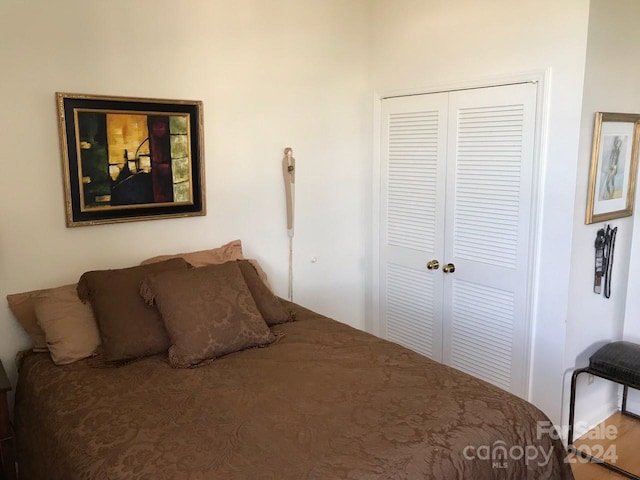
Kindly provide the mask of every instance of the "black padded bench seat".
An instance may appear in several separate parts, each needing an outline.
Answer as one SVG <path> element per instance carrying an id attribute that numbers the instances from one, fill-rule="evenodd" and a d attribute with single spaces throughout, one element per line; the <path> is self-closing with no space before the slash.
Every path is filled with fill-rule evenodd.
<path id="1" fill-rule="evenodd" d="M 586 373 L 603 378 L 619 384 L 623 385 L 623 395 L 621 409 L 621 414 L 640 419 L 639 415 L 627 411 L 627 396 L 629 387 L 640 390 L 640 345 L 625 341 L 617 341 L 606 344 L 595 352 L 590 358 L 588 367 L 577 369 L 573 372 L 571 384 L 570 410 L 568 436 L 568 447 L 572 452 L 628 478 L 640 480 L 639 476 L 578 449 L 573 444 L 573 434 L 575 409 L 576 381 L 579 374 Z"/>
<path id="2" fill-rule="evenodd" d="M 635 388 L 640 389 L 640 345 L 625 341 L 620 341 L 607 344 L 594 353 L 590 358 L 589 369 L 600 374 L 604 378 L 611 377 L 612 381 Z"/>

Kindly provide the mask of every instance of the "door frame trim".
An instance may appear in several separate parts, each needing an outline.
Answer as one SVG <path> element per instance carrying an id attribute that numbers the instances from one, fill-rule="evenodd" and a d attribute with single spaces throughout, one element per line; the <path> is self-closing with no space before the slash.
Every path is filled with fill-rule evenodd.
<path id="1" fill-rule="evenodd" d="M 526 389 L 526 400 L 531 399 L 532 358 L 538 342 L 542 342 L 541 336 L 534 335 L 538 308 L 537 303 L 541 274 L 540 255 L 543 182 L 547 157 L 549 101 L 550 97 L 551 69 L 546 69 L 444 84 L 407 89 L 373 92 L 373 151 L 371 239 L 371 292 L 369 296 L 369 314 L 365 318 L 365 330 L 380 337 L 380 259 L 381 165 L 381 154 L 380 145 L 382 101 L 389 98 L 483 88 L 525 83 L 532 83 L 536 85 L 536 107 L 534 141 L 534 156 L 529 243 L 528 278 L 526 333 L 526 370 L 524 374 Z"/>

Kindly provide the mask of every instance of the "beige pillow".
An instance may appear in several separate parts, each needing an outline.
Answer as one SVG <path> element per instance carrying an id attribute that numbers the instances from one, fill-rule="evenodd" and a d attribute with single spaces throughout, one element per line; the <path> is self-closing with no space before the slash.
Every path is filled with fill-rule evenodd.
<path id="1" fill-rule="evenodd" d="M 32 345 L 33 351 L 40 352 L 47 352 L 47 346 L 45 333 L 38 324 L 36 314 L 34 308 L 34 298 L 38 295 L 48 290 L 44 289 L 7 295 L 7 300 L 9 307 L 20 324 L 30 337 L 32 341 Z"/>
<path id="2" fill-rule="evenodd" d="M 243 259 L 241 240 L 234 240 L 220 247 L 208 250 L 204 250 L 191 252 L 157 256 L 145 260 L 141 263 L 142 265 L 159 262 L 178 257 L 184 259 L 194 267 L 200 267 L 214 264 L 218 264 L 234 260 Z"/>
<path id="3" fill-rule="evenodd" d="M 185 260 L 194 267 L 201 267 L 210 265 L 219 264 L 231 261 L 244 259 L 242 248 L 241 240 L 235 240 L 214 249 L 158 256 L 144 260 L 141 265 L 158 262 L 178 257 Z M 271 290 L 266 273 L 255 259 L 248 259 L 256 270 L 259 276 L 267 286 Z"/>
<path id="4" fill-rule="evenodd" d="M 187 270 L 160 273 L 147 276 L 141 285 L 140 292 L 147 302 L 155 302 L 170 336 L 169 361 L 173 367 L 182 368 L 193 367 L 221 356 L 247 348 L 266 345 L 274 341 L 274 337 L 258 310 L 244 279 L 237 262 L 226 263 Z"/>
<path id="5" fill-rule="evenodd" d="M 44 332 L 49 350 L 54 363 L 58 365 L 65 365 L 93 355 L 100 343 L 98 328 L 90 306 L 79 299 L 76 290 L 76 285 L 69 285 L 44 291 L 35 296 L 33 303 L 38 323 Z"/>

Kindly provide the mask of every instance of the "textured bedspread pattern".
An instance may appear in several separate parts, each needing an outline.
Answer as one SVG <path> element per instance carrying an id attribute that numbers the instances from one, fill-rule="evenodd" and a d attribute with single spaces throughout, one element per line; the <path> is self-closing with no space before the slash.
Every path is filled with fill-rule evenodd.
<path id="1" fill-rule="evenodd" d="M 573 479 L 561 443 L 540 432 L 537 423 L 549 420 L 534 406 L 490 385 L 383 340 L 297 307 L 297 321 L 272 327 L 279 340 L 269 346 L 233 353 L 197 369 L 172 369 L 165 355 L 156 355 L 116 368 L 93 368 L 88 360 L 64 366 L 54 366 L 48 354 L 32 354 L 23 360 L 17 389 L 15 414 L 22 480 L 85 480 L 308 479 L 476 479 Z"/>

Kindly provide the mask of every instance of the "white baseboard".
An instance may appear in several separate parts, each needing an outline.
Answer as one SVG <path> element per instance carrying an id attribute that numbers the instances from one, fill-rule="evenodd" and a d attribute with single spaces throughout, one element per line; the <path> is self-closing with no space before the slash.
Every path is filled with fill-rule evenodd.
<path id="1" fill-rule="evenodd" d="M 580 437 L 615 413 L 620 411 L 622 400 L 622 388 L 621 386 L 617 395 L 616 394 L 617 403 L 609 402 L 602 405 L 598 410 L 594 412 L 586 419 L 576 419 L 573 436 L 574 440 Z M 627 411 L 640 415 L 640 393 L 630 390 L 627 400 Z M 566 446 L 568 433 L 565 426 L 562 433 L 563 440 Z"/>
<path id="2" fill-rule="evenodd" d="M 605 403 L 596 410 L 591 413 L 587 419 L 575 419 L 574 426 L 573 438 L 574 440 L 582 436 L 615 413 L 615 412 L 619 410 L 619 403 L 615 405 L 614 401 Z M 568 426 L 564 426 L 562 434 L 563 440 L 566 446 L 568 438 Z M 630 403 L 628 400 L 628 407 L 630 407 Z"/>

